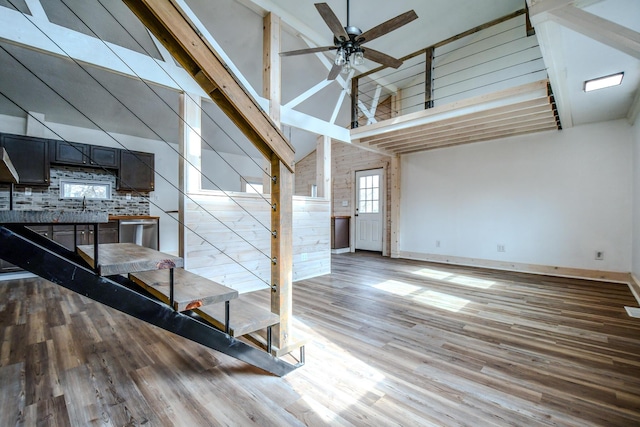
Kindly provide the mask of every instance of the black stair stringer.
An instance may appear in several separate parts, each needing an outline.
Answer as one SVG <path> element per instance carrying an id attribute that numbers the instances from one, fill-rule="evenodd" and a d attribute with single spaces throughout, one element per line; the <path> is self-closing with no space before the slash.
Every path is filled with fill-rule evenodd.
<path id="1" fill-rule="evenodd" d="M 298 367 L 273 356 L 266 352 L 228 335 L 208 324 L 184 314 L 175 311 L 167 305 L 143 295 L 106 277 L 98 276 L 90 269 L 36 243 L 4 226 L 0 226 L 0 258 L 20 267 L 43 278 L 117 310 L 203 345 L 210 348 L 238 359 L 278 376 L 285 375 Z M 118 278 L 119 281 L 128 279 Z"/>

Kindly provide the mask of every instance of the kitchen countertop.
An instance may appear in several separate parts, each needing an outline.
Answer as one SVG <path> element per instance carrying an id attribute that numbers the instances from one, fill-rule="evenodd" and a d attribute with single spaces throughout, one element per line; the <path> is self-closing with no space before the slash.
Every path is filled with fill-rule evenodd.
<path id="1" fill-rule="evenodd" d="M 75 211 L 53 210 L 4 210 L 0 212 L 0 223 L 36 224 L 73 224 L 108 223 L 108 218 L 106 212 L 94 211 Z"/>
<path id="2" fill-rule="evenodd" d="M 159 216 L 141 215 L 109 215 L 109 221 L 121 220 L 142 219 L 154 219 L 159 220 Z"/>

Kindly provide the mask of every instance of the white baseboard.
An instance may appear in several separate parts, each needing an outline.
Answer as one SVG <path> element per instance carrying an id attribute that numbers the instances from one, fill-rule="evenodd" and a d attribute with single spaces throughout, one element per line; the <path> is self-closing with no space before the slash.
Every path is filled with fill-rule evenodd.
<path id="1" fill-rule="evenodd" d="M 351 252 L 351 249 L 349 247 L 345 247 L 347 248 L 333 249 L 331 251 L 331 253 L 334 254 L 340 254 L 347 253 Z"/>
<path id="2" fill-rule="evenodd" d="M 605 271 L 543 265 L 509 262 L 461 257 L 401 251 L 400 258 L 448 264 L 511 271 L 553 276 L 575 278 L 629 284 L 631 279 L 629 272 L 621 272 Z"/>

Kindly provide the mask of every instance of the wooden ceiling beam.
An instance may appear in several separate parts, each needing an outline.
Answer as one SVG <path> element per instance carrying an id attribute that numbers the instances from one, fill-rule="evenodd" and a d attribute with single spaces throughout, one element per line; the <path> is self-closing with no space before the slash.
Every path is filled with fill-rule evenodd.
<path id="1" fill-rule="evenodd" d="M 362 141 L 373 145 L 384 145 L 388 143 L 397 141 L 400 138 L 407 138 L 428 132 L 437 132 L 444 128 L 448 128 L 452 126 L 463 126 L 469 123 L 473 123 L 477 121 L 490 120 L 497 117 L 498 119 L 505 116 L 522 115 L 528 114 L 551 108 L 548 97 L 545 97 L 513 105 L 504 106 L 493 109 L 478 112 L 431 123 L 391 134 L 385 134 L 374 137 L 361 139 Z"/>
<path id="2" fill-rule="evenodd" d="M 493 122 L 482 122 L 462 128 L 452 128 L 446 132 L 442 132 L 436 135 L 430 134 L 424 134 L 405 141 L 394 144 L 388 144 L 381 148 L 388 150 L 394 151 L 415 145 L 416 141 L 422 141 L 437 142 L 454 138 L 478 135 L 488 132 L 492 132 L 496 130 L 511 129 L 527 125 L 533 122 L 538 123 L 543 123 L 555 121 L 555 117 L 551 111 L 547 111 L 520 117 L 509 117 Z"/>
<path id="3" fill-rule="evenodd" d="M 558 130 L 555 121 L 544 121 L 546 122 L 532 123 L 527 126 L 488 133 L 472 137 L 468 137 L 457 139 L 452 139 L 435 143 L 429 143 L 421 144 L 405 149 L 395 151 L 396 154 L 406 154 L 429 150 L 429 149 L 442 148 L 465 144 L 487 141 L 525 134 L 540 132 L 550 130 Z"/>
<path id="4" fill-rule="evenodd" d="M 481 95 L 428 109 L 381 121 L 375 124 L 352 129 L 350 133 L 353 140 L 367 138 L 427 124 L 459 116 L 487 110 L 547 96 L 547 87 L 548 81 L 546 79 L 495 92 Z"/>
<path id="5" fill-rule="evenodd" d="M 255 100 L 237 80 L 226 64 L 182 10 L 173 0 L 123 0 L 127 5 L 177 60 L 196 80 L 211 97 L 223 110 L 245 135 L 261 152 L 264 156 L 270 159 L 275 154 L 292 173 L 294 169 L 294 149 L 276 125 L 262 109 Z"/>

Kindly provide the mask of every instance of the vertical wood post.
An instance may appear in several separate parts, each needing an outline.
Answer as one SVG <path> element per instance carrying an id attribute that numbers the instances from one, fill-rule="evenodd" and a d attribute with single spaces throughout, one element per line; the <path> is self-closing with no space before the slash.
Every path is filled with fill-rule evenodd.
<path id="1" fill-rule="evenodd" d="M 398 117 L 400 114 L 401 107 L 402 93 L 402 89 L 398 89 L 391 97 L 391 117 Z"/>
<path id="2" fill-rule="evenodd" d="M 390 217 L 391 227 L 390 258 L 400 258 L 400 215 L 401 193 L 401 155 L 396 154 L 391 157 L 391 196 L 391 208 Z"/>
<path id="3" fill-rule="evenodd" d="M 294 342 L 291 335 L 292 317 L 292 264 L 293 253 L 292 244 L 293 240 L 292 229 L 293 205 L 292 201 L 293 189 L 293 175 L 290 171 L 276 156 L 272 156 L 271 169 L 272 173 L 275 178 L 271 185 L 272 203 L 276 205 L 271 214 L 272 228 L 276 235 L 272 237 L 271 254 L 275 262 L 272 263 L 271 281 L 274 288 L 271 293 L 271 311 L 280 316 L 280 324 L 273 327 L 273 345 L 283 352 Z"/>
<path id="4" fill-rule="evenodd" d="M 329 200 L 331 199 L 331 194 L 332 190 L 331 185 L 332 180 L 331 171 L 331 138 L 327 136 L 320 136 L 317 141 L 316 150 L 316 174 L 317 196 L 324 199 Z"/>
<path id="5" fill-rule="evenodd" d="M 354 129 L 359 126 L 358 121 L 358 79 L 357 77 L 353 77 L 351 83 L 351 128 Z"/>
<path id="6" fill-rule="evenodd" d="M 425 59 L 425 109 L 433 108 L 434 104 L 433 97 L 433 70 L 434 48 L 433 46 L 426 49 L 425 54 L 426 58 Z"/>
<path id="7" fill-rule="evenodd" d="M 186 215 L 186 199 L 184 195 L 195 192 L 201 189 L 201 100 L 198 95 L 181 93 L 180 96 L 179 112 L 180 116 L 179 125 L 179 133 L 180 137 L 179 146 L 180 155 L 179 162 L 179 218 L 180 224 L 186 224 L 187 220 Z M 183 225 L 179 225 L 179 256 L 184 259 L 185 267 L 187 269 L 186 238 L 186 232 Z"/>
<path id="8" fill-rule="evenodd" d="M 279 54 L 280 48 L 280 43 L 281 23 L 279 17 L 270 12 L 263 18 L 263 95 L 269 102 L 269 116 L 276 124 L 280 129 L 281 117 L 280 111 L 281 103 L 281 63 Z"/>
<path id="9" fill-rule="evenodd" d="M 527 37 L 529 37 L 535 35 L 535 29 L 532 24 L 530 20 L 530 15 L 528 6 L 526 2 L 525 3 L 525 19 L 526 33 Z"/>
<path id="10" fill-rule="evenodd" d="M 270 12 L 263 19 L 263 95 L 269 102 L 269 116 L 280 129 L 281 126 L 281 62 L 279 54 L 280 48 L 281 24 L 280 17 Z M 270 178 L 271 174 L 271 159 L 265 159 L 263 167 L 265 173 L 263 176 L 263 192 L 269 195 L 271 186 Z"/>

